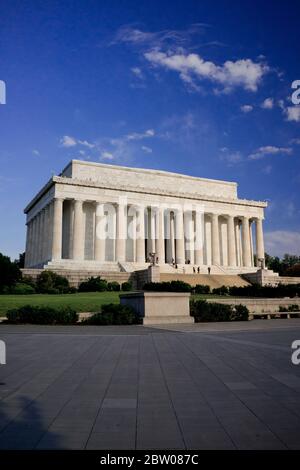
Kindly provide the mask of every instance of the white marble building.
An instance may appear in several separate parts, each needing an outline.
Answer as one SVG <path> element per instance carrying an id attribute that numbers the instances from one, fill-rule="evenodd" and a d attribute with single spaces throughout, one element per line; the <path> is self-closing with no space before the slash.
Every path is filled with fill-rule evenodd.
<path id="1" fill-rule="evenodd" d="M 65 269 L 131 271 L 143 268 L 149 260 L 149 253 L 155 253 L 155 259 L 161 268 L 161 272 L 170 272 L 175 269 L 171 264 L 177 264 L 177 272 L 193 272 L 193 267 L 200 268 L 200 273 L 207 273 L 209 266 L 212 273 L 239 273 L 256 271 L 254 264 L 254 252 L 259 260 L 264 258 L 263 223 L 266 202 L 238 199 L 236 183 L 188 176 L 169 172 L 125 167 L 72 160 L 59 176 L 53 176 L 27 206 L 24 211 L 27 217 L 27 230 L 25 268 L 53 267 Z"/>

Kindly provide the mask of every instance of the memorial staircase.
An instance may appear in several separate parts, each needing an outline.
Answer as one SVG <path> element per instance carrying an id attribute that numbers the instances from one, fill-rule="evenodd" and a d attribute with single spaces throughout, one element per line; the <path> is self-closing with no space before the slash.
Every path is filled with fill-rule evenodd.
<path id="1" fill-rule="evenodd" d="M 168 282 L 177 280 L 185 282 L 193 286 L 198 284 L 210 286 L 211 289 L 220 287 L 225 286 L 231 287 L 232 286 L 243 287 L 251 284 L 250 282 L 244 279 L 238 275 L 216 274 L 194 274 L 172 273 L 160 273 L 160 280 L 163 282 Z"/>

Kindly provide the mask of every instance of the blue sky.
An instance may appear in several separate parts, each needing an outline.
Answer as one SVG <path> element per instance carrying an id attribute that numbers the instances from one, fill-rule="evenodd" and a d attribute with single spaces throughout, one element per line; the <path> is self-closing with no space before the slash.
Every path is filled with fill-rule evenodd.
<path id="1" fill-rule="evenodd" d="M 265 223 L 267 252 L 280 255 L 287 251 L 300 254 L 300 107 L 291 102 L 291 83 L 300 78 L 300 1 L 182 1 L 46 0 L 40 1 L 2 0 L 0 24 L 0 79 L 6 82 L 6 105 L 0 105 L 0 251 L 14 257 L 25 248 L 25 217 L 22 209 L 52 174 L 58 174 L 71 158 L 182 172 L 191 175 L 239 182 L 239 197 L 270 201 Z"/>

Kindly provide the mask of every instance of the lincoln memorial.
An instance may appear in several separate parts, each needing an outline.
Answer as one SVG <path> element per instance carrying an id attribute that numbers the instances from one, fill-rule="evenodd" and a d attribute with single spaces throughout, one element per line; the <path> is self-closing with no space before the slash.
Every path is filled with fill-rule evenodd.
<path id="1" fill-rule="evenodd" d="M 168 172 L 72 160 L 59 176 L 53 176 L 25 208 L 27 230 L 25 268 L 52 268 L 76 270 L 115 271 L 132 271 L 145 269 L 150 262 L 158 264 L 162 272 L 191 272 L 199 268 L 202 273 L 225 274 L 238 274 L 256 271 L 263 262 L 264 254 L 263 220 L 266 202 L 239 199 L 237 193 L 237 183 L 189 176 Z"/>

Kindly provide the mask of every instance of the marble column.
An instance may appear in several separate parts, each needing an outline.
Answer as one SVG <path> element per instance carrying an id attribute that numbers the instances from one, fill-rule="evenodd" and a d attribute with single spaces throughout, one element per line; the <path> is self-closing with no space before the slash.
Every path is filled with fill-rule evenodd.
<path id="1" fill-rule="evenodd" d="M 95 239 L 94 256 L 96 261 L 105 262 L 105 225 L 106 223 L 104 211 L 104 203 L 96 203 L 95 222 Z"/>
<path id="2" fill-rule="evenodd" d="M 199 211 L 196 210 L 195 215 L 195 250 L 194 254 L 195 260 L 195 264 L 199 266 L 203 265 L 204 233 L 204 216 L 203 212 Z"/>
<path id="3" fill-rule="evenodd" d="M 185 264 L 185 257 L 184 236 L 184 231 L 183 210 L 179 208 L 176 212 L 175 217 L 175 237 L 176 243 L 175 241 L 176 249 L 176 263 L 179 264 Z"/>
<path id="4" fill-rule="evenodd" d="M 85 233 L 84 229 L 83 200 L 74 200 L 74 215 L 73 238 L 73 259 L 78 260 L 83 260 L 84 258 Z"/>
<path id="5" fill-rule="evenodd" d="M 212 264 L 215 265 L 220 265 L 220 248 L 219 229 L 219 218 L 218 214 L 212 214 Z"/>
<path id="6" fill-rule="evenodd" d="M 36 251 L 35 264 L 38 265 L 40 261 L 40 254 L 41 236 L 41 214 L 40 211 L 37 215 L 37 220 L 36 239 L 36 248 L 35 246 Z"/>
<path id="7" fill-rule="evenodd" d="M 256 248 L 257 260 L 265 258 L 264 247 L 263 226 L 263 223 L 261 218 L 257 218 L 256 221 Z M 263 263 L 263 268 L 264 266 L 264 261 Z M 259 262 L 258 265 L 260 265 Z"/>
<path id="8" fill-rule="evenodd" d="M 40 239 L 39 246 L 39 262 L 40 264 L 43 263 L 43 254 L 44 238 L 45 220 L 45 211 L 43 208 L 40 212 L 40 218 L 41 222 L 40 222 L 39 241 Z"/>
<path id="9" fill-rule="evenodd" d="M 62 228 L 63 206 L 63 198 L 55 198 L 53 202 L 53 221 L 52 244 L 52 260 L 60 260 L 62 255 Z"/>
<path id="10" fill-rule="evenodd" d="M 250 267 L 251 265 L 251 258 L 250 239 L 249 218 L 250 217 L 244 216 L 242 219 L 242 242 L 243 262 L 243 266 L 246 267 Z"/>
<path id="11" fill-rule="evenodd" d="M 190 261 L 191 264 L 194 264 L 194 222 L 193 215 L 192 211 L 188 210 L 190 211 L 185 211 L 184 216 L 184 226 L 185 248 L 185 259 Z"/>
<path id="12" fill-rule="evenodd" d="M 250 247 L 250 262 L 251 266 L 254 266 L 254 256 L 253 239 L 253 235 L 252 226 L 253 220 L 249 220 L 249 229 Z"/>
<path id="13" fill-rule="evenodd" d="M 30 221 L 28 222 L 27 222 L 26 241 L 25 256 L 25 260 L 24 265 L 26 268 L 30 266 L 30 258 L 31 242 L 30 238 L 31 234 L 31 221 Z"/>
<path id="14" fill-rule="evenodd" d="M 126 228 L 125 205 L 121 202 L 117 204 L 116 215 L 116 262 L 122 262 L 126 261 Z"/>
<path id="15" fill-rule="evenodd" d="M 35 264 L 36 252 L 35 246 L 36 248 L 36 216 L 34 216 L 32 220 L 32 247 L 30 259 L 30 265 L 32 268 Z"/>
<path id="16" fill-rule="evenodd" d="M 175 260 L 173 245 L 174 241 L 174 231 L 173 216 L 173 212 L 168 209 L 166 212 L 165 223 L 165 228 L 166 248 L 166 259 L 167 263 L 172 263 L 172 257 Z"/>
<path id="17" fill-rule="evenodd" d="M 144 206 L 137 206 L 136 209 L 136 262 L 141 263 L 145 263 L 145 225 Z"/>
<path id="18" fill-rule="evenodd" d="M 159 207 L 156 212 L 156 217 L 157 237 L 156 244 L 157 244 L 156 255 L 158 259 L 158 263 L 161 264 L 165 263 L 165 245 L 164 224 L 164 208 L 160 207 Z"/>
<path id="19" fill-rule="evenodd" d="M 227 230 L 228 250 L 228 266 L 231 267 L 235 267 L 236 265 L 236 259 L 235 238 L 235 232 L 234 217 L 230 215 L 229 215 L 227 219 Z"/>
<path id="20" fill-rule="evenodd" d="M 156 221 L 155 212 L 155 208 L 151 206 L 149 210 L 150 231 L 149 233 L 150 237 L 149 251 L 153 253 L 157 252 L 156 251 L 156 224 L 155 226 Z"/>
<path id="21" fill-rule="evenodd" d="M 130 211 L 130 215 L 132 216 L 131 225 L 131 230 L 129 231 L 129 235 L 132 246 L 132 259 L 134 263 L 136 260 L 136 251 L 137 223 L 137 217 L 136 210 L 132 211 L 134 212 Z"/>
<path id="22" fill-rule="evenodd" d="M 47 248 L 48 244 L 49 224 L 49 205 L 47 205 L 44 209 L 44 221 L 43 240 L 43 247 L 42 252 L 43 254 L 42 259 L 43 257 L 43 262 L 44 264 L 47 260 L 48 262 L 48 255 Z"/>
<path id="23" fill-rule="evenodd" d="M 53 232 L 52 228 L 53 226 L 53 219 L 54 209 L 54 205 L 55 204 L 51 203 L 48 205 L 49 211 L 49 228 L 48 232 L 47 249 L 47 259 L 50 260 L 51 260 L 52 256 L 52 248 Z"/>

